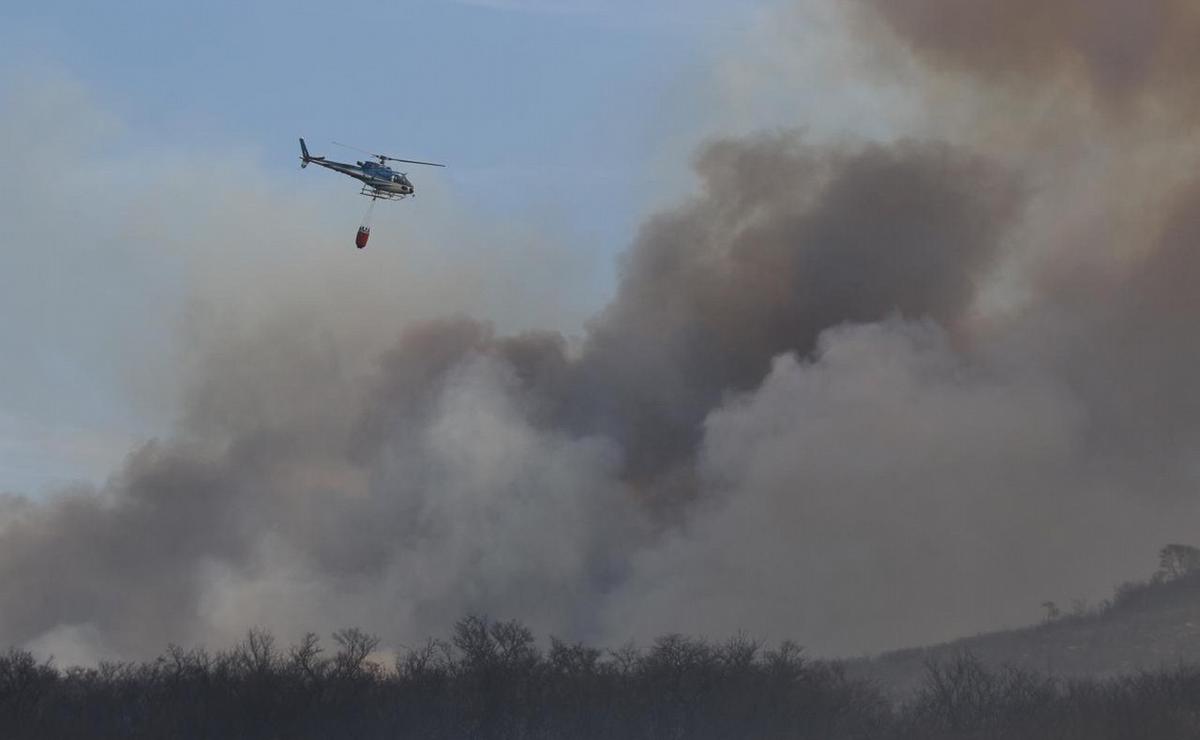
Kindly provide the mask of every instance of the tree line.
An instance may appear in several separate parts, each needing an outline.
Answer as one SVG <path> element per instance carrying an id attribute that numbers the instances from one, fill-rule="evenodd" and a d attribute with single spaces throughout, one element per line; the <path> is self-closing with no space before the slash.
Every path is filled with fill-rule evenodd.
<path id="1" fill-rule="evenodd" d="M 383 664 L 376 659 L 377 638 L 355 628 L 337 632 L 328 651 L 314 634 L 285 649 L 266 631 L 253 630 L 234 648 L 218 652 L 172 646 L 156 660 L 61 669 L 18 648 L 0 655 L 0 738 L 467 738 L 519 740 L 549 738 L 648 740 L 791 738 L 908 740 L 949 738 L 1200 738 L 1200 669 L 1185 668 L 1100 681 L 1066 681 L 1009 668 L 989 669 L 969 655 L 930 665 L 919 691 L 896 704 L 868 681 L 848 679 L 837 663 L 806 659 L 799 647 L 789 641 L 771 649 L 742 635 L 719 643 L 668 634 L 647 647 L 609 650 L 554 639 L 543 649 L 524 625 L 472 616 L 455 623 L 450 639 L 430 641 Z"/>

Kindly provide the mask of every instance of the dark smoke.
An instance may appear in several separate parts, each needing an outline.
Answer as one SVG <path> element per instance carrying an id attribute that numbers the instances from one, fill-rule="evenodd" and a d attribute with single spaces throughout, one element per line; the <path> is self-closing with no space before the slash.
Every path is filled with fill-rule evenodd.
<path id="1" fill-rule="evenodd" d="M 885 19 L 888 26 L 929 59 L 995 81 L 1053 83 L 1058 74 L 1080 79 L 1088 91 L 1105 103 L 1121 107 L 1134 103 L 1147 103 L 1168 109 L 1191 107 L 1198 101 L 1190 73 L 1200 61 L 1200 7 L 1189 0 L 1051 0 L 859 0 Z"/>
<path id="2" fill-rule="evenodd" d="M 934 318 L 952 327 L 973 298 L 975 285 L 994 258 L 1016 203 L 1014 184 L 983 162 L 943 146 L 908 142 L 889 147 L 870 146 L 855 152 L 814 150 L 789 134 L 720 142 L 706 148 L 696 160 L 704 191 L 693 203 L 649 221 L 624 263 L 616 301 L 593 322 L 579 371 L 586 387 L 578 394 L 589 423 L 622 442 L 630 474 L 636 479 L 688 458 L 699 438 L 700 423 L 724 394 L 752 389 L 763 379 L 774 356 L 791 351 L 808 354 L 822 330 L 846 322 L 871 322 L 892 314 Z"/>

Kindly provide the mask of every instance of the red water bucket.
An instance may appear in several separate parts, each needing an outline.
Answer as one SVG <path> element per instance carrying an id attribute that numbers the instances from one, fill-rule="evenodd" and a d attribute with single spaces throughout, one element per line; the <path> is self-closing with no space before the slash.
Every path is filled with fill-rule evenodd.
<path id="1" fill-rule="evenodd" d="M 360 250 L 366 246 L 370 232 L 369 228 L 365 226 L 361 226 L 356 234 L 355 243 Z"/>

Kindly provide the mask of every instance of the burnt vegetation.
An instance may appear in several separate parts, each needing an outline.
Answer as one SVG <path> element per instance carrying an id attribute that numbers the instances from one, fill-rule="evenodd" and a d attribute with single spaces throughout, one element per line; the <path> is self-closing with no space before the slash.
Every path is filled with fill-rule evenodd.
<path id="1" fill-rule="evenodd" d="M 173 646 L 154 661 L 62 669 L 15 648 L 0 656 L 0 736 L 7 738 L 106 737 L 141 738 L 682 738 L 1191 738 L 1200 733 L 1200 669 L 1185 668 L 1096 680 L 1066 680 L 1011 667 L 991 668 L 967 653 L 927 665 L 919 690 L 901 702 L 892 701 L 871 681 L 848 678 L 838 663 L 808 660 L 790 641 L 771 649 L 743 636 L 717 643 L 671 634 L 644 648 L 603 649 L 553 639 L 543 649 L 524 625 L 469 616 L 456 624 L 449 640 L 431 640 L 385 661 L 379 656 L 379 639 L 355 628 L 335 632 L 328 650 L 312 633 L 290 647 L 281 647 L 269 632 L 253 630 L 234 648 L 216 653 Z"/>

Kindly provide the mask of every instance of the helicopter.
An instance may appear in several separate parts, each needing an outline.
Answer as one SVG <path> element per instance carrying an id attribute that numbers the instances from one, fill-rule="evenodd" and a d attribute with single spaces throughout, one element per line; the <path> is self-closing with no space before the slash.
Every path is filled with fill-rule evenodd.
<path id="1" fill-rule="evenodd" d="M 398 172 L 387 166 L 387 162 L 399 162 L 444 168 L 445 164 L 397 158 L 360 149 L 336 142 L 334 144 L 365 153 L 378 161 L 358 161 L 354 164 L 332 161 L 323 156 L 311 156 L 304 140 L 300 137 L 301 158 L 301 169 L 312 163 L 357 179 L 363 183 L 359 194 L 372 198 L 371 207 L 378 200 L 400 200 L 415 195 L 415 188 L 406 173 Z M 356 236 L 356 246 L 360 249 L 365 248 L 370 232 L 369 221 L 371 210 L 370 208 Z"/>
<path id="2" fill-rule="evenodd" d="M 388 161 L 439 167 L 444 167 L 444 164 L 396 158 L 386 155 L 369 152 L 335 142 L 335 144 L 368 154 L 379 161 L 358 161 L 354 164 L 333 161 L 321 156 L 311 156 L 306 146 L 304 139 L 300 137 L 301 157 L 301 167 L 305 168 L 310 162 L 360 180 L 363 184 L 360 194 L 376 199 L 398 200 L 414 195 L 415 189 L 405 173 L 397 172 L 386 165 Z"/>

